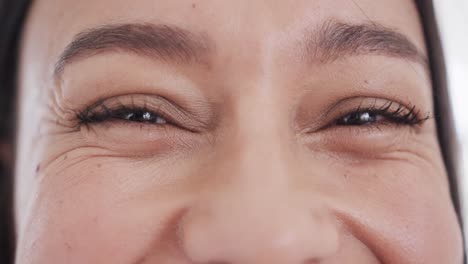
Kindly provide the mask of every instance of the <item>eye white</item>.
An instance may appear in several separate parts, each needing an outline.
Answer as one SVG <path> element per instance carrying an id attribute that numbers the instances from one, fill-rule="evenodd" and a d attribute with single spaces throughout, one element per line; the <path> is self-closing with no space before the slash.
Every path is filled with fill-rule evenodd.
<path id="1" fill-rule="evenodd" d="M 156 122 L 154 123 L 161 124 L 165 124 L 168 122 L 163 118 L 158 116 L 156 119 Z"/>

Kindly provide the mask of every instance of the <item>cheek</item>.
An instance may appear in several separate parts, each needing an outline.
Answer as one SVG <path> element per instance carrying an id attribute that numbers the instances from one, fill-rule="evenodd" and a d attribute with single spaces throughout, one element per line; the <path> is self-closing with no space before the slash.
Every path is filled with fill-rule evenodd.
<path id="1" fill-rule="evenodd" d="M 150 166 L 130 165 L 120 162 L 107 162 L 102 159 L 95 163 L 80 163 L 59 174 L 52 174 L 43 175 L 44 179 L 31 213 L 20 243 L 19 254 L 23 259 L 19 263 L 135 263 L 147 250 L 158 251 L 171 246 L 169 241 L 175 241 L 172 230 L 166 230 L 172 227 L 172 223 L 184 207 L 187 198 L 181 193 L 168 192 L 169 184 L 162 180 L 164 171 L 157 172 Z M 172 170 L 173 176 L 180 173 L 176 170 Z"/>
<path id="2" fill-rule="evenodd" d="M 171 261 L 158 261 L 158 263 L 173 263 L 179 252 L 177 248 L 177 224 L 180 217 L 196 198 L 198 188 L 217 187 L 210 180 L 214 170 L 206 164 L 216 167 L 213 157 L 206 155 L 196 155 L 208 158 L 204 159 L 176 157 L 165 160 L 130 161 L 126 158 L 93 156 L 91 160 L 76 152 L 68 153 L 68 159 L 45 168 L 38 187 L 35 201 L 31 206 L 32 210 L 26 217 L 26 228 L 19 242 L 18 255 L 22 263 L 136 263 L 146 252 L 154 252 L 155 258 L 172 257 Z M 371 256 L 373 252 L 382 263 L 438 263 L 457 264 L 462 262 L 461 235 L 446 187 L 443 170 L 421 164 L 409 165 L 400 161 L 387 161 L 376 163 L 368 161 L 361 168 L 349 165 L 329 166 L 325 169 L 303 167 L 307 171 L 325 172 L 320 179 L 320 195 L 328 197 L 339 218 L 347 228 L 351 239 L 343 238 L 340 258 L 357 260 L 359 256 Z M 315 199 L 316 177 L 308 177 L 299 183 L 309 195 L 309 199 Z M 348 171 L 346 178 L 333 176 L 345 175 L 338 170 Z M 228 158 L 216 156 L 222 160 Z"/>
<path id="3" fill-rule="evenodd" d="M 360 188 L 355 199 L 350 199 L 346 206 L 339 214 L 352 232 L 376 254 L 383 263 L 461 263 L 462 251 L 462 242 L 461 233 L 445 182 L 441 180 L 446 176 L 433 168 L 426 167 L 418 167 L 400 164 L 381 167 L 372 174 L 373 180 L 366 179 L 369 188 Z"/>
<path id="4" fill-rule="evenodd" d="M 407 211 L 401 211 L 401 215 L 396 218 L 399 221 L 401 230 L 405 233 L 400 237 L 394 235 L 396 241 L 407 248 L 402 248 L 403 252 L 409 255 L 413 255 L 416 263 L 461 263 L 461 257 L 463 251 L 461 247 L 462 243 L 461 233 L 457 219 L 449 197 L 444 195 L 436 196 L 434 191 L 431 194 L 429 187 L 425 191 L 421 191 L 421 195 L 415 194 L 409 197 L 410 202 L 402 200 L 401 203 L 411 203 L 411 205 L 402 208 Z M 402 238 L 407 238 L 402 242 Z M 421 202 L 417 202 L 419 198 Z"/>

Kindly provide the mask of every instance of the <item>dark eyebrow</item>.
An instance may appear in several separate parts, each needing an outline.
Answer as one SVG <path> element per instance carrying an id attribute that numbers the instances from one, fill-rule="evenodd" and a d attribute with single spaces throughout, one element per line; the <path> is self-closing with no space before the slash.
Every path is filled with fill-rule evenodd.
<path id="1" fill-rule="evenodd" d="M 64 70 L 65 66 L 78 60 L 102 53 L 121 50 L 138 54 L 156 57 L 161 59 L 186 63 L 195 62 L 201 63 L 206 62 L 207 53 L 214 44 L 206 38 L 175 26 L 144 23 L 134 23 L 132 24 L 116 24 L 100 26 L 86 30 L 76 35 L 73 40 L 65 49 L 60 56 L 55 66 L 54 74 L 56 78 L 60 77 Z M 333 61 L 346 56 L 361 55 L 381 55 L 400 58 L 417 62 L 427 68 L 427 58 L 405 35 L 377 23 L 367 24 L 350 24 L 332 20 L 328 20 L 312 33 L 307 41 L 307 51 L 315 61 L 317 59 L 322 63 Z"/>
<path id="2" fill-rule="evenodd" d="M 106 25 L 86 30 L 76 35 L 73 40 L 65 49 L 60 56 L 55 66 L 55 75 L 57 79 L 63 73 L 65 66 L 80 59 L 111 51 L 125 51 L 143 55 L 154 56 L 164 60 L 176 61 L 185 63 L 196 62 L 202 62 L 211 44 L 204 36 L 194 34 L 178 27 L 167 25 L 157 25 L 146 23 L 141 24 L 120 24 Z"/>
<path id="3" fill-rule="evenodd" d="M 396 31 L 382 25 L 374 23 L 364 24 L 350 24 L 332 20 L 328 20 L 317 31 L 313 33 L 307 45 L 307 49 L 314 59 L 318 59 L 323 63 L 337 60 L 345 56 L 362 55 L 379 55 L 405 59 L 422 64 L 427 69 L 427 58 L 406 36 Z"/>

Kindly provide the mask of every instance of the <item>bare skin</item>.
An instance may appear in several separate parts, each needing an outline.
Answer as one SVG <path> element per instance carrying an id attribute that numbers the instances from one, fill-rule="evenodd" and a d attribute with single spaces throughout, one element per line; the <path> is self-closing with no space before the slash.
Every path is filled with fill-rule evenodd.
<path id="1" fill-rule="evenodd" d="M 270 263 L 339 263 L 460 264 L 462 260 L 461 234 L 450 198 L 447 180 L 435 131 L 431 84 L 424 62 L 426 48 L 416 8 L 410 0 L 311 0 L 290 1 L 238 0 L 234 1 L 136 0 L 36 0 L 23 33 L 20 66 L 19 137 L 16 164 L 16 185 L 17 263 L 182 263 Z M 386 32 L 383 42 L 397 45 L 384 45 L 376 39 Z M 354 42 L 341 38 L 344 34 L 354 37 Z M 119 30 L 128 38 L 115 36 Z"/>

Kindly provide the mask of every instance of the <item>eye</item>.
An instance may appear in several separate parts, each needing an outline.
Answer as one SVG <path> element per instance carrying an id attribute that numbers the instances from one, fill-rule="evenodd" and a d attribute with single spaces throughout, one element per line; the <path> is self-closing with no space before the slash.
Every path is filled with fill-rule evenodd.
<path id="1" fill-rule="evenodd" d="M 336 124 L 338 125 L 345 126 L 357 126 L 368 125 L 385 120 L 385 117 L 382 115 L 374 113 L 370 111 L 364 111 L 360 112 L 357 112 L 349 114 L 337 120 Z"/>
<path id="2" fill-rule="evenodd" d="M 135 108 L 120 106 L 114 109 L 106 107 L 105 105 L 101 105 L 98 110 L 88 111 L 84 113 L 79 114 L 79 118 L 82 123 L 87 124 L 98 123 L 102 123 L 110 121 L 121 121 L 133 123 L 142 123 L 158 125 L 165 125 L 170 123 L 167 118 L 160 114 L 154 112 L 150 110 L 143 108 Z"/>
<path id="3" fill-rule="evenodd" d="M 181 111 L 170 102 L 163 98 L 155 96 L 143 95 L 130 95 L 126 96 L 119 96 L 101 100 L 89 106 L 83 110 L 77 112 L 77 117 L 80 123 L 85 125 L 105 123 L 118 121 L 130 125 L 137 123 L 152 125 L 172 125 L 176 126 L 181 125 L 176 121 L 180 119 L 184 120 L 183 112 Z"/>
<path id="4" fill-rule="evenodd" d="M 167 124 L 168 122 L 165 118 L 157 114 L 150 112 L 152 111 L 138 110 L 134 111 L 130 110 L 127 110 L 123 112 L 124 113 L 114 115 L 113 116 L 111 112 L 111 116 L 115 119 L 120 119 L 135 122 L 143 123 L 158 124 L 162 125 L 163 124 Z"/>
<path id="5" fill-rule="evenodd" d="M 208 129 L 207 123 L 200 121 L 197 111 L 190 111 L 194 108 L 184 108 L 175 102 L 158 95 L 148 94 L 127 94 L 102 99 L 89 105 L 83 105 L 81 109 L 76 110 L 77 131 L 89 142 L 99 145 L 104 145 L 109 148 L 119 151 L 126 155 L 134 155 L 138 157 L 153 157 L 157 153 L 164 154 L 176 148 L 186 148 L 194 146 L 204 139 L 203 135 Z"/>
<path id="6" fill-rule="evenodd" d="M 194 107 L 182 107 L 175 102 L 159 95 L 145 94 L 129 94 L 105 98 L 76 110 L 76 121 L 78 126 L 89 127 L 95 128 L 103 125 L 108 128 L 113 128 L 118 130 L 129 129 L 139 129 L 143 128 L 155 131 L 154 129 L 163 128 L 166 130 L 169 128 L 179 129 L 187 132 L 199 133 L 208 129 L 208 125 L 211 117 L 200 111 Z M 200 109 L 205 109 L 201 106 Z"/>
<path id="7" fill-rule="evenodd" d="M 429 119 L 429 115 L 421 116 L 420 112 L 416 110 L 416 107 L 408 108 L 400 104 L 398 105 L 392 102 L 390 102 L 381 107 L 376 107 L 375 104 L 365 108 L 359 107 L 355 110 L 341 117 L 335 121 L 335 125 L 342 126 L 368 126 L 384 124 L 414 126 L 420 124 Z"/>

